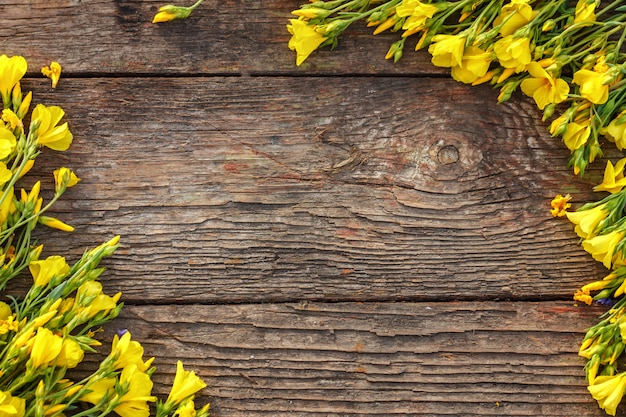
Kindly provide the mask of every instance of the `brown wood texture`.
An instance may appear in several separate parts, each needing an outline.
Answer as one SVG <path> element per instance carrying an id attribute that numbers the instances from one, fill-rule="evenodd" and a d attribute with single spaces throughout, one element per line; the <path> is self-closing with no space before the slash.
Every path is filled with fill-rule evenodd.
<path id="1" fill-rule="evenodd" d="M 159 372 L 155 391 L 164 394 L 171 383 L 176 358 L 184 357 L 187 363 L 208 379 L 203 398 L 212 402 L 214 415 L 225 416 L 452 416 L 603 416 L 602 412 L 588 394 L 580 376 L 580 359 L 576 354 L 582 326 L 593 325 L 600 308 L 573 307 L 571 302 L 539 302 L 357 303 L 301 303 L 254 305 L 135 306 L 126 308 L 121 321 L 132 329 L 134 337 L 143 340 L 148 355 L 158 355 L 155 363 Z"/>
<path id="2" fill-rule="evenodd" d="M 210 383 L 198 402 L 211 401 L 214 416 L 603 416 L 584 386 L 583 359 L 575 355 L 585 329 L 603 312 L 600 307 L 575 306 L 570 295 L 585 282 L 602 278 L 604 270 L 579 247 L 569 222 L 549 215 L 549 201 L 556 193 L 571 193 L 576 204 L 595 198 L 590 187 L 601 178 L 602 161 L 592 167 L 585 179 L 574 178 L 567 166 L 568 150 L 548 134 L 533 103 L 520 96 L 499 106 L 489 86 L 469 87 L 458 84 L 430 64 L 427 53 L 408 53 L 398 66 L 382 59 L 394 35 L 373 36 L 357 22 L 334 51 L 320 51 L 296 69 L 284 25 L 298 1 L 206 1 L 189 20 L 159 26 L 148 23 L 162 2 L 119 0 L 13 0 L 0 4 L 0 53 L 25 55 L 31 67 L 22 88 L 34 91 L 34 101 L 63 106 L 76 141 L 67 153 L 44 152 L 23 184 L 46 175 L 44 195 L 50 196 L 53 168 L 71 166 L 83 180 L 57 203 L 52 214 L 77 227 L 73 234 L 42 230 L 39 236 L 46 254 L 62 254 L 73 260 L 87 248 L 120 233 L 122 246 L 104 265 L 103 285 L 108 292 L 122 291 L 126 310 L 106 331 L 127 327 L 157 360 L 156 392 L 164 395 L 178 357 Z M 64 76 L 54 92 L 36 71 L 53 59 L 64 65 Z M 17 292 L 29 284 L 27 277 L 11 286 Z"/>
<path id="3" fill-rule="evenodd" d="M 77 226 L 77 232 L 47 247 L 52 253 L 70 247 L 77 255 L 92 242 L 99 242 L 117 231 L 123 235 L 122 248 L 111 262 L 106 285 L 132 300 L 208 302 L 276 302 L 298 300 L 347 300 L 548 299 L 569 297 L 582 281 L 599 277 L 601 270 L 577 244 L 570 223 L 550 217 L 549 202 L 554 193 L 582 191 L 578 198 L 587 196 L 588 183 L 571 177 L 562 145 L 547 135 L 532 106 L 518 103 L 496 105 L 494 92 L 487 87 L 470 89 L 451 80 L 404 78 L 346 78 L 233 77 L 212 79 L 178 78 L 69 79 L 43 102 L 58 102 L 66 109 L 77 139 L 69 153 L 42 156 L 43 168 L 62 158 L 84 181 L 57 204 L 55 215 Z"/>

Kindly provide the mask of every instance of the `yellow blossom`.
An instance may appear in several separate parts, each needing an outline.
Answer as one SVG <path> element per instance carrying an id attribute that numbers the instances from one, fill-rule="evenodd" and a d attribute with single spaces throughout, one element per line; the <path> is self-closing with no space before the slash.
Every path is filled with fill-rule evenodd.
<path id="1" fill-rule="evenodd" d="M 41 69 L 42 74 L 46 77 L 50 78 L 52 83 L 52 89 L 56 88 L 57 85 L 60 78 L 61 73 L 62 69 L 61 65 L 57 62 L 53 61 L 50 66 L 46 66 Z"/>
<path id="2" fill-rule="evenodd" d="M 580 301 L 586 303 L 587 305 L 591 305 L 593 301 L 593 298 L 587 293 L 577 290 L 574 295 L 573 299 L 576 301 Z"/>
<path id="3" fill-rule="evenodd" d="M 549 104 L 557 104 L 567 99 L 569 91 L 569 84 L 565 81 L 559 78 L 555 78 L 552 74 L 547 72 L 538 62 L 530 62 L 527 67 L 528 72 L 532 77 L 523 80 L 520 86 L 523 92 L 534 99 L 539 109 L 542 110 Z"/>
<path id="4" fill-rule="evenodd" d="M 572 197 L 568 194 L 565 196 L 559 195 L 555 196 L 551 203 L 551 214 L 555 217 L 562 217 L 567 214 L 566 210 L 572 206 L 569 201 Z"/>
<path id="5" fill-rule="evenodd" d="M 307 19 L 324 18 L 331 14 L 330 10 L 318 7 L 310 6 L 312 7 L 306 7 L 292 11 L 291 14 L 300 17 Z"/>
<path id="6" fill-rule="evenodd" d="M 563 136 L 563 140 L 565 144 L 570 151 L 574 151 L 584 145 L 588 140 L 591 133 L 590 120 L 585 120 L 580 123 L 574 122 L 568 123 L 567 128 Z"/>
<path id="7" fill-rule="evenodd" d="M 11 131 L 18 129 L 18 133 L 19 132 L 23 131 L 23 122 L 13 110 L 6 108 L 2 110 L 1 118 L 5 123 L 7 128 Z M 15 141 L 15 139 L 12 140 Z"/>
<path id="8" fill-rule="evenodd" d="M 596 22 L 595 9 L 598 3 L 594 0 L 579 0 L 576 5 L 575 12 L 575 16 L 574 23 L 587 22 Z"/>
<path id="9" fill-rule="evenodd" d="M 153 18 L 152 23 L 160 23 L 172 21 L 178 19 L 184 19 L 188 17 L 191 13 L 193 9 L 190 7 L 186 7 L 171 5 L 166 5 L 161 7 L 160 7 L 158 12 Z"/>
<path id="10" fill-rule="evenodd" d="M 183 417 L 196 417 L 196 412 L 193 400 L 189 400 L 182 405 L 177 408 L 174 414 L 174 416 Z"/>
<path id="11" fill-rule="evenodd" d="M 624 168 L 626 165 L 626 158 L 621 158 L 614 167 L 610 160 L 607 162 L 604 174 L 603 182 L 597 186 L 592 189 L 595 191 L 606 191 L 611 193 L 615 193 L 620 191 L 626 184 L 626 178 L 624 178 Z"/>
<path id="12" fill-rule="evenodd" d="M 0 320 L 5 320 L 11 316 L 12 312 L 11 308 L 7 303 L 0 301 Z"/>
<path id="13" fill-rule="evenodd" d="M 76 302 L 83 310 L 80 312 L 89 318 L 93 317 L 99 313 L 103 312 L 107 313 L 116 307 L 118 302 L 121 297 L 121 291 L 112 297 L 107 295 L 102 292 L 102 284 L 96 281 L 86 281 L 77 289 L 76 298 Z M 130 342 L 131 345 L 138 344 L 138 342 Z M 141 348 L 140 359 L 144 349 Z M 143 362 L 141 362 L 142 368 L 143 368 Z M 145 369 L 139 369 L 144 371 Z"/>
<path id="14" fill-rule="evenodd" d="M 621 253 L 616 253 L 617 246 L 623 239 L 625 232 L 623 231 L 613 231 L 606 234 L 595 236 L 582 242 L 582 245 L 585 250 L 592 255 L 594 259 L 602 263 L 606 268 L 610 269 L 612 264 L 623 264 L 623 257 Z"/>
<path id="15" fill-rule="evenodd" d="M 64 414 L 59 413 L 66 409 L 68 405 L 62 404 L 56 404 L 54 405 L 49 405 L 45 407 L 44 412 L 44 417 L 53 415 L 55 416 L 59 416 L 64 417 Z"/>
<path id="16" fill-rule="evenodd" d="M 413 31 L 422 27 L 428 18 L 432 18 L 435 13 L 439 10 L 437 6 L 430 4 L 425 4 L 418 0 L 403 0 L 401 5 L 397 6 L 395 10 L 397 17 L 406 17 L 402 27 L 405 31 Z"/>
<path id="17" fill-rule="evenodd" d="M 63 366 L 69 368 L 73 368 L 77 366 L 83 359 L 84 355 L 84 351 L 76 341 L 71 338 L 67 337 L 63 340 L 62 348 L 60 352 L 55 363 L 58 366 Z"/>
<path id="18" fill-rule="evenodd" d="M 0 320 L 0 335 L 5 334 L 11 331 L 16 332 L 19 330 L 19 323 L 15 320 L 15 316 L 10 316 L 5 319 Z"/>
<path id="19" fill-rule="evenodd" d="M 80 397 L 79 400 L 84 402 L 88 402 L 95 405 L 99 403 L 104 397 L 111 395 L 116 382 L 115 378 L 99 378 L 89 382 L 87 387 L 89 392 L 88 392 Z"/>
<path id="20" fill-rule="evenodd" d="M 25 74 L 27 70 L 27 63 L 23 56 L 13 56 L 9 58 L 5 55 L 0 55 L 0 95 L 2 96 L 4 107 L 9 107 L 9 103 L 11 102 L 11 94 L 13 89 L 19 81 Z"/>
<path id="21" fill-rule="evenodd" d="M 37 222 L 47 227 L 53 228 L 59 230 L 68 232 L 72 232 L 76 229 L 72 226 L 67 224 L 56 218 L 47 216 L 39 216 Z"/>
<path id="22" fill-rule="evenodd" d="M 513 35 L 503 37 L 494 44 L 494 51 L 502 67 L 507 68 L 511 68 L 518 72 L 522 72 L 531 61 L 531 50 L 530 39 L 526 37 L 515 38 Z"/>
<path id="23" fill-rule="evenodd" d="M 605 74 L 585 69 L 580 69 L 574 73 L 573 79 L 573 83 L 579 85 L 580 95 L 584 98 L 595 104 L 603 104 L 608 100 L 609 85 L 604 84 Z"/>
<path id="24" fill-rule="evenodd" d="M 47 258 L 48 259 L 33 261 L 28 265 L 34 280 L 34 287 L 42 287 L 47 285 L 53 277 L 64 277 L 70 270 L 70 268 L 63 257 L 54 255 Z"/>
<path id="25" fill-rule="evenodd" d="M 185 371 L 182 363 L 179 359 L 177 362 L 177 369 L 174 381 L 169 395 L 165 403 L 174 404 L 179 404 L 200 390 L 206 387 L 206 383 L 201 379 L 192 371 Z"/>
<path id="26" fill-rule="evenodd" d="M 287 25 L 287 29 L 292 36 L 289 42 L 288 46 L 291 50 L 295 50 L 297 56 L 296 61 L 296 65 L 299 66 L 307 59 L 309 55 L 319 47 L 327 38 L 317 31 L 314 26 L 308 25 L 305 21 L 296 19 L 290 19 L 290 25 Z"/>
<path id="27" fill-rule="evenodd" d="M 592 282 L 585 285 L 581 288 L 581 291 L 588 294 L 592 291 L 598 291 L 606 288 L 611 286 L 612 284 L 612 280 L 608 280 L 604 279 L 603 280 L 597 281 Z"/>
<path id="28" fill-rule="evenodd" d="M 135 365 L 142 372 L 147 370 L 155 358 L 152 358 L 145 362 L 143 360 L 144 349 L 139 342 L 132 340 L 130 332 L 126 332 L 121 338 L 115 335 L 112 343 L 111 356 L 118 358 L 113 366 L 117 369 L 123 368 L 131 365 Z"/>
<path id="29" fill-rule="evenodd" d="M 59 336 L 52 333 L 48 328 L 40 327 L 31 342 L 32 343 L 29 362 L 33 369 L 39 368 L 41 366 L 47 366 L 57 358 L 63 346 L 63 339 Z"/>
<path id="30" fill-rule="evenodd" d="M 614 142 L 616 146 L 619 150 L 623 150 L 626 146 L 626 111 L 622 111 L 619 115 L 612 120 L 606 127 L 601 128 L 599 132 L 612 142 Z"/>
<path id="31" fill-rule="evenodd" d="M 566 130 L 569 122 L 568 119 L 565 114 L 563 114 L 552 121 L 551 125 L 550 123 L 549 131 L 552 136 L 557 136 L 563 134 Z"/>
<path id="32" fill-rule="evenodd" d="M 525 25 L 531 21 L 533 17 L 533 12 L 532 7 L 528 4 L 529 0 L 511 0 L 510 3 L 502 7 L 500 15 L 494 20 L 493 26 L 496 27 L 502 25 L 499 30 L 500 35 L 503 37 L 511 35 L 519 28 Z"/>
<path id="33" fill-rule="evenodd" d="M 25 414 L 25 400 L 21 398 L 16 396 L 12 396 L 10 392 L 4 392 L 0 391 L 0 417 L 23 417 Z"/>
<path id="34" fill-rule="evenodd" d="M 453 67 L 461 65 L 465 48 L 466 39 L 464 36 L 456 35 L 449 35 L 441 34 L 432 37 L 432 42 L 428 50 L 432 57 L 431 61 L 435 66 L 444 67 Z"/>
<path id="35" fill-rule="evenodd" d="M 489 68 L 492 54 L 474 46 L 470 46 L 465 49 L 462 57 L 461 64 L 451 68 L 451 76 L 457 81 L 469 84 L 473 83 L 485 75 Z"/>
<path id="36" fill-rule="evenodd" d="M 147 374 L 138 370 L 136 365 L 130 365 L 122 370 L 120 377 L 120 386 L 128 386 L 127 390 L 120 399 L 120 404 L 113 409 L 120 417 L 148 417 L 150 413 L 147 402 L 156 402 L 156 397 L 151 395 L 153 383 Z"/>
<path id="37" fill-rule="evenodd" d="M 0 185 L 2 185 L 10 181 L 12 177 L 12 173 L 6 166 L 3 162 L 0 162 Z"/>
<path id="38" fill-rule="evenodd" d="M 65 113 L 59 106 L 46 106 L 42 104 L 38 104 L 32 112 L 32 118 L 31 127 L 35 122 L 39 122 L 39 126 L 37 130 L 37 141 L 38 145 L 42 145 L 54 150 L 61 151 L 67 150 L 72 142 L 73 136 L 68 127 L 67 122 L 57 126 L 61 119 Z"/>
<path id="39" fill-rule="evenodd" d="M 25 209 L 32 210 L 35 214 L 39 212 L 43 201 L 39 196 L 41 185 L 40 181 L 37 181 L 28 193 L 23 189 L 21 189 L 20 201 L 25 207 Z"/>
<path id="40" fill-rule="evenodd" d="M 587 387 L 593 398 L 597 400 L 600 407 L 608 414 L 615 417 L 617 407 L 619 404 L 626 390 L 626 373 L 623 372 L 612 376 L 607 376 L 603 375 L 596 377 L 592 385 Z"/>

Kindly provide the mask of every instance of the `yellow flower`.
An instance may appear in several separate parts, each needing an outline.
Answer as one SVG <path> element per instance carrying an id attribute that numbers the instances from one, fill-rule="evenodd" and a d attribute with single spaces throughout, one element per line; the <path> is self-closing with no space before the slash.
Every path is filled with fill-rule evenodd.
<path id="1" fill-rule="evenodd" d="M 596 22 L 595 9 L 598 3 L 594 0 L 578 0 L 575 10 L 575 16 L 574 23 L 587 22 Z"/>
<path id="2" fill-rule="evenodd" d="M 500 35 L 504 37 L 511 35 L 519 28 L 525 25 L 531 21 L 533 17 L 533 11 L 531 6 L 527 4 L 529 0 L 510 0 L 512 2 L 502 7 L 500 15 L 494 20 L 493 26 L 495 27 L 503 24 L 499 30 Z"/>
<path id="3" fill-rule="evenodd" d="M 558 117 L 550 124 L 549 131 L 552 136 L 558 136 L 563 134 L 567 129 L 569 121 L 568 117 L 564 113 Z"/>
<path id="4" fill-rule="evenodd" d="M 10 109 L 6 108 L 2 110 L 1 118 L 5 123 L 8 130 L 13 131 L 17 129 L 18 134 L 23 131 L 23 122 L 15 112 Z"/>
<path id="5" fill-rule="evenodd" d="M 0 417 L 23 417 L 25 414 L 25 400 L 21 398 L 16 396 L 12 396 L 10 392 L 4 392 L 0 391 Z"/>
<path id="6" fill-rule="evenodd" d="M 562 217 L 567 214 L 566 210 L 572 206 L 568 201 L 572 198 L 568 193 L 565 197 L 559 194 L 551 201 L 551 214 L 555 217 Z"/>
<path id="7" fill-rule="evenodd" d="M 11 316 L 12 312 L 10 307 L 7 303 L 0 301 L 0 320 L 5 320 Z"/>
<path id="8" fill-rule="evenodd" d="M 194 400 L 189 400 L 183 404 L 178 407 L 174 413 L 174 416 L 183 417 L 205 417 L 209 415 L 209 406 L 208 404 L 196 411 L 195 409 Z"/>
<path id="9" fill-rule="evenodd" d="M 14 187 L 8 187 L 4 192 L 4 198 L 0 204 L 0 226 L 8 219 L 9 215 L 15 212 L 16 208 L 13 200 L 14 194 Z"/>
<path id="10" fill-rule="evenodd" d="M 85 315 L 87 318 L 91 318 L 102 312 L 107 313 L 116 307 L 121 296 L 121 292 L 117 293 L 114 297 L 110 297 L 102 292 L 102 284 L 96 281 L 87 281 L 80 286 L 77 290 L 76 298 L 76 302 L 82 309 L 81 313 Z M 140 356 L 140 360 L 144 350 L 139 346 L 141 349 Z M 138 342 L 130 342 L 131 345 L 138 344 Z M 143 361 L 137 361 L 143 366 Z M 117 368 L 123 367 L 123 364 Z M 145 371 L 145 369 L 140 370 Z"/>
<path id="11" fill-rule="evenodd" d="M 484 51 L 477 47 L 473 46 L 469 46 L 464 51 L 461 64 L 451 68 L 451 76 L 457 81 L 470 84 L 482 77 L 488 72 L 492 54 Z"/>
<path id="12" fill-rule="evenodd" d="M 182 405 L 177 408 L 174 414 L 175 416 L 184 417 L 196 417 L 196 412 L 193 400 L 189 400 Z"/>
<path id="13" fill-rule="evenodd" d="M 302 8 L 291 12 L 293 15 L 307 19 L 324 18 L 332 13 L 330 10 L 318 7 L 311 6 L 306 8 L 306 6 Z"/>
<path id="14" fill-rule="evenodd" d="M 89 392 L 81 396 L 79 400 L 84 402 L 88 402 L 95 405 L 99 403 L 105 396 L 109 396 L 113 391 L 116 382 L 115 378 L 100 378 L 88 383 L 88 388 Z"/>
<path id="15" fill-rule="evenodd" d="M 567 128 L 563 136 L 563 140 L 565 144 L 570 151 L 574 151 L 584 145 L 588 140 L 590 136 L 591 132 L 590 121 L 586 120 L 580 123 L 572 122 L 568 123 Z"/>
<path id="16" fill-rule="evenodd" d="M 28 265 L 34 280 L 34 287 L 42 287 L 47 285 L 53 277 L 64 277 L 70 270 L 70 268 L 63 257 L 54 255 L 47 258 L 48 259 L 33 261 Z"/>
<path id="17" fill-rule="evenodd" d="M 118 358 L 113 366 L 118 369 L 127 367 L 131 365 L 135 365 L 139 371 L 146 371 L 150 366 L 154 359 L 152 358 L 145 362 L 143 362 L 143 358 L 144 350 L 140 343 L 136 341 L 131 341 L 131 336 L 130 332 L 126 332 L 121 338 L 115 335 L 112 344 L 111 355 Z"/>
<path id="18" fill-rule="evenodd" d="M 60 78 L 62 67 L 58 62 L 52 61 L 50 66 L 46 66 L 41 69 L 42 74 L 46 77 L 50 78 L 52 83 L 52 89 L 56 88 L 57 85 Z"/>
<path id="19" fill-rule="evenodd" d="M 589 293 L 582 292 L 581 290 L 577 290 L 572 298 L 576 301 L 580 301 L 586 303 L 587 305 L 591 305 L 593 301 L 593 299 L 589 294 Z"/>
<path id="20" fill-rule="evenodd" d="M 552 74 L 547 72 L 538 62 L 530 62 L 527 67 L 527 70 L 532 77 L 523 80 L 520 86 L 523 92 L 534 99 L 539 109 L 542 110 L 549 104 L 557 104 L 567 99 L 569 91 L 569 84 L 565 81 L 559 78 L 555 78 Z"/>
<path id="21" fill-rule="evenodd" d="M 287 25 L 287 29 L 292 36 L 288 45 L 291 50 L 295 50 L 297 55 L 296 61 L 296 65 L 299 66 L 307 59 L 310 54 L 314 51 L 327 39 L 320 33 L 312 25 L 308 25 L 305 21 L 296 19 L 290 19 L 290 25 Z"/>
<path id="22" fill-rule="evenodd" d="M 59 336 L 54 334 L 48 329 L 43 327 L 39 327 L 35 336 L 30 342 L 32 344 L 29 362 L 33 369 L 37 369 L 41 366 L 46 366 L 56 359 L 62 350 L 63 344 L 63 339 Z"/>
<path id="23" fill-rule="evenodd" d="M 418 0 L 403 0 L 401 5 L 397 6 L 395 10 L 397 16 L 407 18 L 404 22 L 402 28 L 407 31 L 413 31 L 422 27 L 427 19 L 431 18 L 439 9 L 435 5 L 425 4 Z"/>
<path id="24" fill-rule="evenodd" d="M 60 352 L 55 363 L 58 366 L 63 366 L 69 368 L 74 368 L 83 360 L 84 356 L 84 351 L 76 341 L 71 338 L 67 337 L 63 341 L 62 347 Z"/>
<path id="25" fill-rule="evenodd" d="M 150 411 L 147 402 L 156 402 L 156 397 L 151 395 L 153 384 L 150 378 L 146 373 L 139 371 L 135 365 L 130 365 L 122 370 L 119 383 L 121 387 L 127 386 L 127 390 L 120 399 L 120 404 L 113 409 L 120 417 L 149 417 Z"/>
<path id="26" fill-rule="evenodd" d="M 177 362 L 177 369 L 174 381 L 169 395 L 165 403 L 174 404 L 179 404 L 186 399 L 193 395 L 200 390 L 206 387 L 206 383 L 201 379 L 192 371 L 185 371 L 182 363 L 179 359 Z"/>
<path id="27" fill-rule="evenodd" d="M 435 66 L 444 67 L 453 67 L 462 65 L 462 61 L 465 48 L 466 39 L 464 36 L 456 35 L 443 35 L 436 35 L 432 37 L 432 42 L 428 50 L 432 57 L 431 61 Z"/>
<path id="28" fill-rule="evenodd" d="M 166 5 L 161 7 L 160 7 L 158 12 L 153 18 L 152 23 L 159 23 L 172 21 L 178 19 L 184 19 L 188 17 L 191 13 L 193 9 L 190 7 L 184 7 L 172 5 Z"/>
<path id="29" fill-rule="evenodd" d="M 37 130 L 37 141 L 38 145 L 46 146 L 51 149 L 59 151 L 64 151 L 68 149 L 73 139 L 73 135 L 69 130 L 67 122 L 57 126 L 57 125 L 65 113 L 59 106 L 46 106 L 42 104 L 38 104 L 33 110 L 32 115 L 31 130 L 34 123 L 38 122 L 39 126 Z"/>
<path id="30" fill-rule="evenodd" d="M 6 319 L 0 320 L 0 335 L 5 334 L 11 331 L 16 332 L 19 330 L 19 323 L 15 320 L 15 316 L 11 316 Z"/>
<path id="31" fill-rule="evenodd" d="M 77 184 L 80 180 L 73 171 L 65 167 L 62 167 L 53 171 L 53 175 L 55 180 L 55 191 L 57 192 L 61 189 L 70 188 Z"/>
<path id="32" fill-rule="evenodd" d="M 597 235 L 582 242 L 582 245 L 585 250 L 592 255 L 595 260 L 602 262 L 605 267 L 610 269 L 612 264 L 619 264 L 623 263 L 623 256 L 619 253 L 615 253 L 617 245 L 622 241 L 625 233 L 624 231 L 613 231 L 604 235 Z"/>
<path id="33" fill-rule="evenodd" d="M 39 197 L 39 193 L 41 185 L 40 181 L 37 181 L 32 187 L 30 192 L 28 193 L 23 189 L 21 190 L 20 201 L 24 206 L 24 210 L 32 210 L 34 214 L 38 213 L 41 207 L 43 200 Z"/>
<path id="34" fill-rule="evenodd" d="M 593 188 L 594 191 L 606 191 L 611 193 L 615 193 L 620 191 L 626 184 L 626 179 L 623 172 L 624 168 L 626 165 L 626 158 L 623 158 L 618 161 L 614 167 L 611 161 L 607 161 L 607 162 L 604 174 L 603 182 L 599 185 Z"/>
<path id="35" fill-rule="evenodd" d="M 530 39 L 525 37 L 515 38 L 511 35 L 503 37 L 494 44 L 494 51 L 501 65 L 505 68 L 510 68 L 515 70 L 515 72 L 522 72 L 531 61 L 531 52 Z"/>
<path id="36" fill-rule="evenodd" d="M 68 232 L 72 232 L 76 229 L 72 226 L 67 224 L 56 218 L 51 217 L 47 216 L 39 216 L 37 222 L 47 227 L 53 228 L 59 230 Z"/>
<path id="37" fill-rule="evenodd" d="M 609 86 L 604 84 L 605 74 L 585 69 L 580 69 L 574 73 L 573 79 L 573 83 L 579 85 L 580 95 L 584 98 L 595 104 L 602 104 L 606 102 L 608 98 Z"/>
<path id="38" fill-rule="evenodd" d="M 25 74 L 27 70 L 27 61 L 21 56 L 13 56 L 9 58 L 5 55 L 0 55 L 0 94 L 2 97 L 4 107 L 9 107 L 9 103 L 11 103 L 11 94 L 14 87 Z"/>
<path id="39" fill-rule="evenodd" d="M 3 162 L 0 162 L 0 185 L 3 185 L 11 180 L 13 174 L 6 166 Z"/>
<path id="40" fill-rule="evenodd" d="M 617 407 L 619 404 L 626 390 L 626 373 L 623 372 L 612 376 L 603 376 L 603 375 L 596 377 L 592 385 L 587 388 L 595 400 L 597 400 L 600 407 L 608 414 L 615 417 Z"/>
<path id="41" fill-rule="evenodd" d="M 623 150 L 626 146 L 626 111 L 622 111 L 619 115 L 612 120 L 606 127 L 601 128 L 599 132 L 606 137 L 609 141 L 614 142 L 616 146 L 619 150 Z"/>

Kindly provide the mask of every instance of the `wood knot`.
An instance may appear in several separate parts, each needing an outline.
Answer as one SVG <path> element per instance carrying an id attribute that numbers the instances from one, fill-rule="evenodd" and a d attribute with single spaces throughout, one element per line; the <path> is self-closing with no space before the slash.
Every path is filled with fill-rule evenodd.
<path id="1" fill-rule="evenodd" d="M 437 154 L 437 158 L 440 163 L 444 165 L 448 165 L 453 164 L 459 161 L 459 151 L 455 146 L 451 145 L 445 145 L 439 149 Z"/>

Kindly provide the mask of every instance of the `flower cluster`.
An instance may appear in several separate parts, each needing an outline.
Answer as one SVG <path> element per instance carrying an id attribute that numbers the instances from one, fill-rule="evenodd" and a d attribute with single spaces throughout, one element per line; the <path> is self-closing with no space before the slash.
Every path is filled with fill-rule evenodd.
<path id="1" fill-rule="evenodd" d="M 397 61 L 402 57 L 405 46 L 414 38 L 415 50 L 427 49 L 435 66 L 449 68 L 454 80 L 473 85 L 489 83 L 500 90 L 499 101 L 507 101 L 518 88 L 525 94 L 533 98 L 546 120 L 553 119 L 549 129 L 552 135 L 562 137 L 564 143 L 571 152 L 570 164 L 576 174 L 583 174 L 589 163 L 602 154 L 598 137 L 603 136 L 621 149 L 626 146 L 626 90 L 623 79 L 626 63 L 620 49 L 625 36 L 626 8 L 620 0 L 601 6 L 600 0 L 579 0 L 574 4 L 567 0 L 461 0 L 453 1 L 431 0 L 397 0 L 381 1 L 359 0 L 314 1 L 292 12 L 296 17 L 286 26 L 292 36 L 288 46 L 297 53 L 296 64 L 300 66 L 318 47 L 337 45 L 339 35 L 355 21 L 364 20 L 378 34 L 388 30 L 399 33 L 399 39 L 390 46 L 386 58 Z"/>
<path id="2" fill-rule="evenodd" d="M 169 397 L 163 402 L 152 395 L 153 358 L 143 361 L 144 348 L 127 331 L 114 338 L 110 354 L 101 362 L 97 370 L 80 381 L 72 381 L 68 376 L 68 370 L 76 367 L 101 344 L 95 337 L 102 325 L 114 319 L 121 310 L 120 293 L 110 296 L 104 293 L 98 279 L 104 270 L 98 266 L 103 258 L 112 254 L 118 246 L 119 236 L 83 253 L 79 260 L 70 265 L 64 257 L 56 255 L 42 257 L 43 245 L 38 245 L 31 236 L 34 229 L 40 224 L 66 231 L 74 231 L 73 227 L 56 218 L 43 215 L 65 191 L 80 181 L 74 172 L 65 166 L 54 170 L 54 194 L 47 204 L 40 195 L 41 182 L 37 181 L 28 189 L 18 188 L 44 148 L 60 151 L 67 150 L 74 139 L 66 121 L 62 122 L 65 113 L 60 107 L 38 104 L 31 110 L 32 93 L 23 94 L 20 83 L 27 70 L 27 61 L 22 57 L 1 55 L 0 60 L 0 93 L 3 103 L 0 122 L 0 288 L 4 301 L 0 301 L 0 416 L 21 417 L 29 416 L 42 417 L 64 416 L 66 412 L 76 416 L 102 416 L 115 413 L 123 417 L 151 416 L 150 402 L 155 403 L 156 416 L 208 417 L 208 405 L 196 410 L 193 402 L 196 392 L 205 387 L 205 383 L 192 372 L 187 371 L 179 364 Z M 32 281 L 29 290 L 19 297 L 7 293 L 7 285 L 12 278 L 29 276 Z M 41 71 L 57 86 L 62 66 L 55 63 Z"/>
<path id="3" fill-rule="evenodd" d="M 553 216 L 565 216 L 575 225 L 574 230 L 579 237 L 583 248 L 596 260 L 602 263 L 610 272 L 602 279 L 586 284 L 574 293 L 574 299 L 590 305 L 594 302 L 611 306 L 600 322 L 587 331 L 579 351 L 580 355 L 588 360 L 585 368 L 590 392 L 608 414 L 615 415 L 617 407 L 626 391 L 626 372 L 618 370 L 618 360 L 624 352 L 626 344 L 626 257 L 626 179 L 624 173 L 626 157 L 614 164 L 607 160 L 603 182 L 595 187 L 594 191 L 610 193 L 599 202 L 587 203 L 575 211 L 568 211 L 570 196 L 557 196 L 551 201 Z"/>
<path id="4" fill-rule="evenodd" d="M 290 34 L 289 48 L 296 51 L 296 64 L 301 65 L 318 47 L 337 45 L 339 35 L 356 20 L 366 20 L 376 34 L 389 30 L 400 34 L 399 39 L 391 45 L 385 58 L 399 61 L 409 39 L 415 38 L 415 50 L 427 49 L 435 66 L 450 68 L 451 76 L 457 81 L 473 85 L 488 83 L 500 90 L 498 102 L 507 101 L 518 88 L 534 100 L 545 121 L 550 121 L 549 133 L 560 138 L 571 153 L 570 165 L 576 175 L 583 175 L 587 166 L 602 154 L 600 138 L 614 143 L 619 150 L 626 148 L 626 62 L 622 48 L 626 33 L 626 8 L 621 1 L 605 2 L 598 0 L 461 0 L 455 1 L 433 0 L 336 0 L 311 2 L 292 12 L 296 17 L 286 26 Z M 626 391 L 626 372 L 619 372 L 617 362 L 626 347 L 626 199 L 625 158 L 614 164 L 608 161 L 603 181 L 593 190 L 610 194 L 603 200 L 585 205 L 575 212 L 568 212 L 570 196 L 557 196 L 551 203 L 551 213 L 556 217 L 566 217 L 574 224 L 583 248 L 611 271 L 604 279 L 583 286 L 574 296 L 577 301 L 615 304 L 600 322 L 588 331 L 580 349 L 580 355 L 588 360 L 585 368 L 591 394 L 608 414 L 615 415 L 617 407 Z"/>

